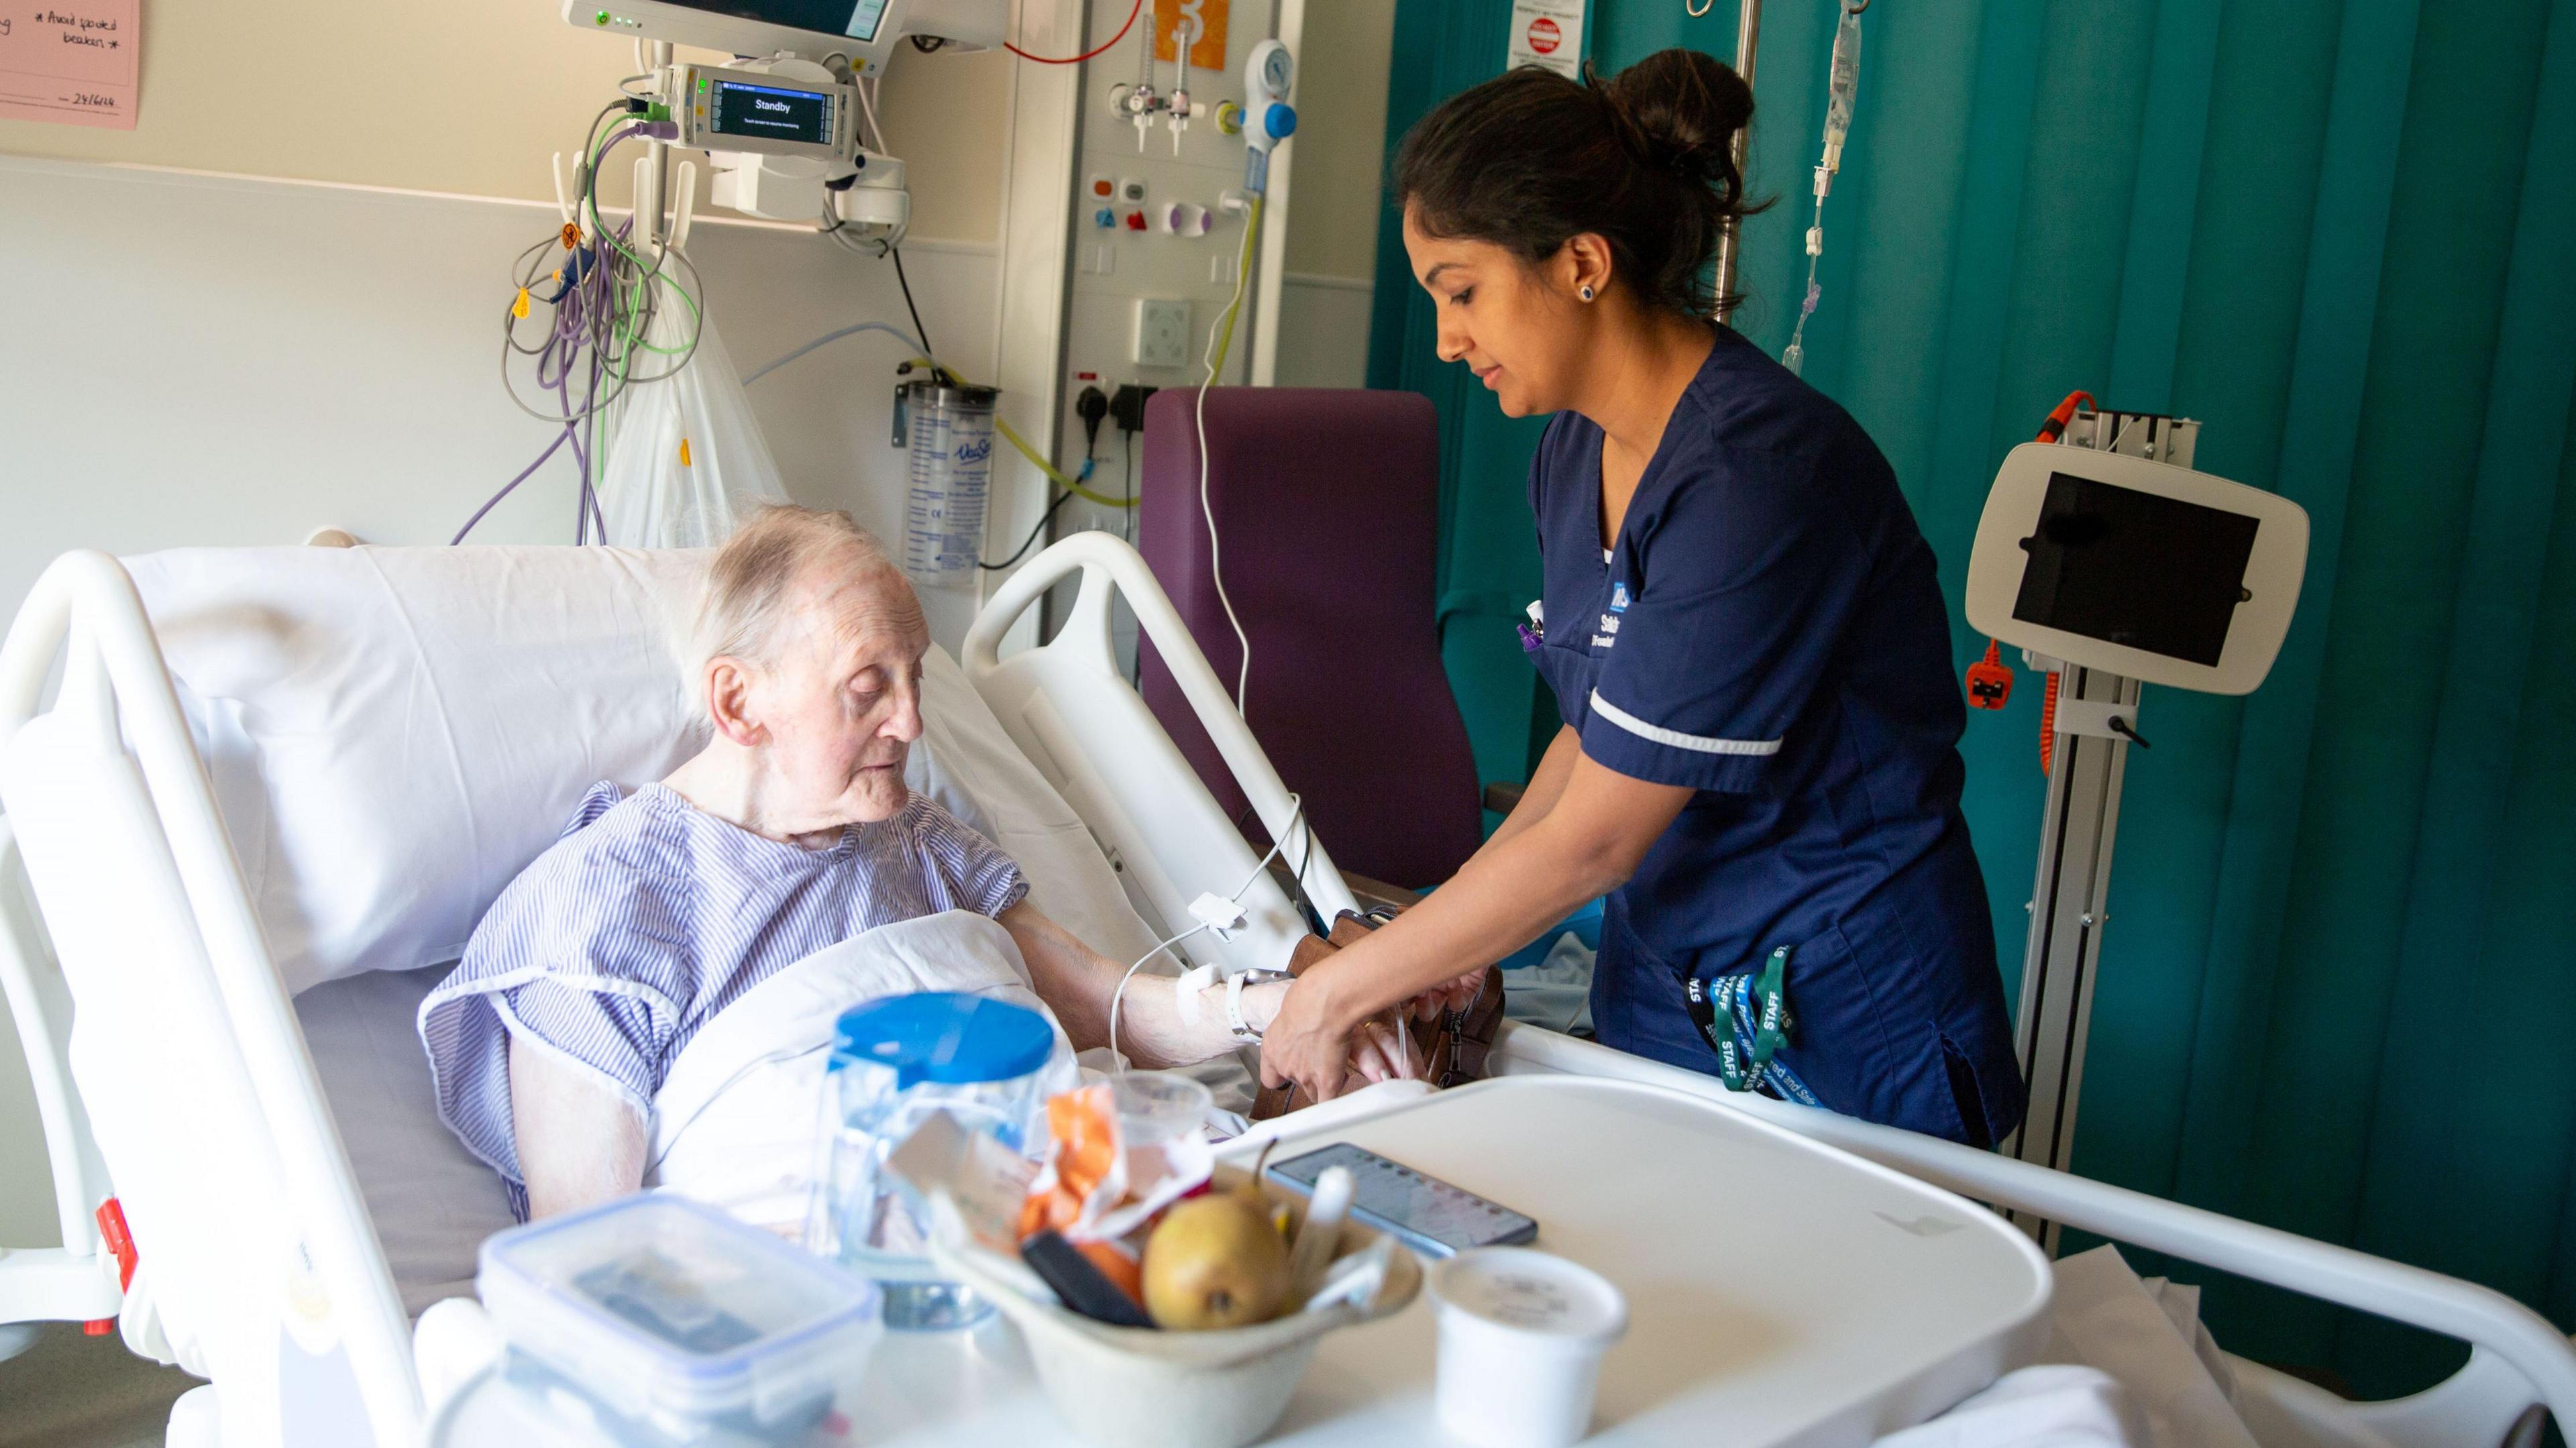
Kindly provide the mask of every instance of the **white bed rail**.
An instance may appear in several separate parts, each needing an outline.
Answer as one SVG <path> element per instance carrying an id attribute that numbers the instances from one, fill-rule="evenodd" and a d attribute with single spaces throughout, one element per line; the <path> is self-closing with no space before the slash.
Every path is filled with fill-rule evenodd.
<path id="1" fill-rule="evenodd" d="M 1053 544 L 1004 582 L 978 615 L 963 641 L 961 664 L 1015 740 L 1102 839 L 1147 915 L 1168 934 L 1188 925 L 1187 903 L 1203 890 L 1227 895 L 1252 873 L 1258 858 L 1218 810 L 1120 669 L 1111 632 L 1111 597 L 1123 596 L 1250 803 L 1315 908 L 1326 919 L 1359 907 L 1321 842 L 1302 826 L 1297 805 L 1144 560 L 1132 547 L 1105 532 L 1085 531 Z M 1284 968 L 1295 941 L 1309 932 L 1284 893 L 1262 877 L 1245 896 L 1251 926 L 1209 949 L 1233 968 Z M 1049 588 L 1078 575 L 1076 598 L 1053 639 L 1003 659 L 999 651 L 1003 635 Z M 1152 811 L 1156 826 L 1150 833 L 1132 822 L 1139 811 Z"/>
<path id="2" fill-rule="evenodd" d="M 2545 1404 L 2563 1427 L 2576 1425 L 2576 1344 L 2533 1310 L 2499 1292 L 2445 1275 L 1951 1142 L 1760 1096 L 1727 1092 L 1716 1079 L 1526 1025 L 1506 1024 L 1492 1057 L 1497 1073 L 1550 1072 L 1616 1077 L 1667 1085 L 1742 1110 L 1978 1201 L 2021 1211 L 2441 1334 L 2471 1344 L 2473 1359 L 2455 1378 L 2411 1398 L 2341 1405 L 2343 1419 L 2386 1435 L 2394 1444 L 2493 1444 L 2531 1403 Z M 2499 1369 L 2518 1378 L 2512 1391 L 2497 1391 Z"/>
<path id="3" fill-rule="evenodd" d="M 78 551 L 61 556 L 40 576 L 0 647 L 0 761 L 40 716 L 69 720 L 105 748 L 127 752 L 139 772 L 202 951 L 195 953 L 211 979 L 280 1163 L 283 1193 L 292 1208 L 379 1448 L 409 1448 L 420 1436 L 423 1408 L 412 1358 L 408 1323 L 281 980 L 272 965 L 208 783 L 138 594 L 124 569 L 104 552 Z M 74 1142 L 70 1191 L 86 1194 L 100 1185 L 90 1172 L 97 1151 L 65 1102 L 46 1118 L 58 1163 L 66 1153 L 56 1125 Z M 42 988 L 26 951 L 44 949 L 31 919 L 10 926 L 12 1006 L 18 1008 L 18 974 Z M 55 1005 L 39 999 L 44 1009 L 19 1016 L 22 1034 L 35 1022 L 46 1038 L 31 1042 L 30 1063 L 63 1060 Z M 44 708 L 45 684 L 58 656 L 64 679 L 51 711 Z M 240 1391 L 275 1393 L 274 1383 L 237 1385 Z M 67 1241 L 70 1215 L 83 1199 L 65 1200 Z M 138 1242 L 150 1271 L 151 1243 Z"/>
<path id="4" fill-rule="evenodd" d="M 0 998 L 5 998 L 23 1046 L 54 1188 L 60 1245 L 54 1248 L 0 1247 L 0 1322 L 103 1320 L 117 1315 L 121 1299 L 112 1259 L 104 1258 L 93 1212 L 113 1191 L 71 1076 L 68 1051 L 72 1006 L 69 988 L 38 924 L 12 829 L 0 815 Z"/>

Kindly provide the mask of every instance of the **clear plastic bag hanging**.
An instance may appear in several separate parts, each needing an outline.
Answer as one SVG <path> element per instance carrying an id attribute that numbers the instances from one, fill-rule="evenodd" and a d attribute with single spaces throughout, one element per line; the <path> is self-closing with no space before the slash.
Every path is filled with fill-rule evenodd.
<path id="1" fill-rule="evenodd" d="M 655 309 L 645 340 L 655 348 L 685 348 L 692 327 L 698 334 L 689 362 L 668 379 L 635 385 L 625 396 L 613 430 L 598 495 L 607 541 L 617 546 L 663 548 L 714 546 L 727 539 L 739 519 L 765 502 L 788 500 L 772 457 L 711 314 L 697 315 L 676 297 Z"/>

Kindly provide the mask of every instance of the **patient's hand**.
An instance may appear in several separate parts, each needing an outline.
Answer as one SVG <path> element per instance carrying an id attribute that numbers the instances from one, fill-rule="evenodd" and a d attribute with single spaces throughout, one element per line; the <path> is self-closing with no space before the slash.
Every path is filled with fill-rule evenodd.
<path id="1" fill-rule="evenodd" d="M 1427 1023 L 1437 1021 L 1443 1013 L 1465 1010 L 1472 1006 L 1481 992 L 1488 967 L 1480 967 L 1434 986 L 1411 1001 L 1408 1008 L 1413 1019 Z"/>
<path id="2" fill-rule="evenodd" d="M 626 1102 L 589 1075 L 512 1032 L 508 1051 L 515 1148 L 532 1220 L 599 1203 L 639 1191 L 648 1144 L 643 1120 Z"/>

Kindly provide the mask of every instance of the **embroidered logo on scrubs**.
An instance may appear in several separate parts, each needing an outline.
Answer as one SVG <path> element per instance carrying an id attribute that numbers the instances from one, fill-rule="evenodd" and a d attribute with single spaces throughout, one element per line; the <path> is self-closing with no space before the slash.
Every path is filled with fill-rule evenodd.
<path id="1" fill-rule="evenodd" d="M 1630 596 L 1624 581 L 1614 581 L 1608 611 L 1599 615 L 1598 630 L 1592 639 L 1591 646 L 1596 649 L 1604 649 L 1615 645 L 1621 622 L 1619 616 L 1625 612 L 1630 602 Z"/>

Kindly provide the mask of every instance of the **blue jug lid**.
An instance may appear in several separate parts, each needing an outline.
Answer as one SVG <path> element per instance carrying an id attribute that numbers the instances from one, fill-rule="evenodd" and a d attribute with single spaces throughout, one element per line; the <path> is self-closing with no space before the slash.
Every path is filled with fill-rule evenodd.
<path id="1" fill-rule="evenodd" d="M 970 1084 L 1009 1080 L 1035 1072 L 1046 1064 L 1055 1046 L 1052 1029 L 1042 1015 L 1026 1007 L 981 996 L 947 992 L 922 992 L 882 998 L 851 1009 L 839 1017 L 837 1028 L 840 1050 L 895 1070 L 900 1089 L 921 1083 Z"/>

